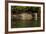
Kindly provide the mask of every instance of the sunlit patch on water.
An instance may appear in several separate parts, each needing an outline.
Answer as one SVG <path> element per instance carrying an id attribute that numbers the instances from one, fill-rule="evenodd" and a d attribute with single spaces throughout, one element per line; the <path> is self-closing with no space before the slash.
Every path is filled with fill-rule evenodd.
<path id="1" fill-rule="evenodd" d="M 14 15 L 12 15 L 12 18 L 14 18 L 18 20 L 31 20 L 33 18 L 32 15 L 33 14 L 23 13 L 22 14 Z"/>
<path id="2" fill-rule="evenodd" d="M 19 19 L 24 20 L 31 20 L 32 18 L 32 14 L 24 13 L 18 15 L 22 17 Z"/>

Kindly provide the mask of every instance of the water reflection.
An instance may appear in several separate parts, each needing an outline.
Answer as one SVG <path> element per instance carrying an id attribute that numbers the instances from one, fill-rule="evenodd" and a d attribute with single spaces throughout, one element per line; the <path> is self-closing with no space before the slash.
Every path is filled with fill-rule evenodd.
<path id="1" fill-rule="evenodd" d="M 36 18 L 38 19 L 36 21 L 33 16 L 33 19 L 31 14 L 24 13 L 26 14 L 13 15 L 11 17 L 11 27 L 14 28 L 18 28 L 29 27 L 39 27 L 40 25 L 40 18 Z"/>
<path id="2" fill-rule="evenodd" d="M 25 20 L 17 20 L 13 22 L 16 27 L 30 27 L 32 22 L 33 21 Z"/>

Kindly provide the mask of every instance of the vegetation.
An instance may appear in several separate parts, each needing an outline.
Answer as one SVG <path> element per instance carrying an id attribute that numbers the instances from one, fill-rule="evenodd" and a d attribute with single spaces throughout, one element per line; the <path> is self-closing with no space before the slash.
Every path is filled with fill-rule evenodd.
<path id="1" fill-rule="evenodd" d="M 14 15 L 14 13 L 18 13 L 29 12 L 27 13 L 33 12 L 31 13 L 38 12 L 40 8 L 41 7 L 36 7 L 24 6 L 13 6 L 12 5 L 11 10 Z"/>

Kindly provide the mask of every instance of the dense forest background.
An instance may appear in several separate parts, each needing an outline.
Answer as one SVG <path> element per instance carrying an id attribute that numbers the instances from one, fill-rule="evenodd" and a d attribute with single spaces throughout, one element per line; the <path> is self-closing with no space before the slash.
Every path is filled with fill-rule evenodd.
<path id="1" fill-rule="evenodd" d="M 11 6 L 11 17 L 12 17 L 11 20 L 11 28 L 17 28 L 30 27 L 40 27 L 40 14 L 41 8 L 40 7 L 28 6 Z M 32 15 L 33 17 L 33 19 L 31 20 L 26 21 L 25 19 L 25 21 L 19 20 L 17 20 L 15 16 L 14 18 L 13 15 L 17 15 L 22 13 L 27 13 Z M 34 20 L 34 13 L 37 13 L 37 20 Z"/>

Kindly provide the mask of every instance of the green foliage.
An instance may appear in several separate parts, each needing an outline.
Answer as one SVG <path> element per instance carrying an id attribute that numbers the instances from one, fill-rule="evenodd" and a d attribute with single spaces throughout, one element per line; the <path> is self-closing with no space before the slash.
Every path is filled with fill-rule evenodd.
<path id="1" fill-rule="evenodd" d="M 29 6 L 11 6 L 11 11 L 15 13 L 20 13 L 28 11 L 27 12 L 29 11 L 35 13 L 33 12 L 38 12 L 40 8 L 41 7 L 37 7 Z"/>
<path id="2" fill-rule="evenodd" d="M 31 7 L 23 6 L 12 6 L 11 10 L 12 8 L 12 12 L 13 10 L 16 11 L 26 11 Z"/>
<path id="3" fill-rule="evenodd" d="M 39 12 L 37 11 L 41 8 L 39 7 L 31 7 L 31 11 L 34 12 Z"/>

